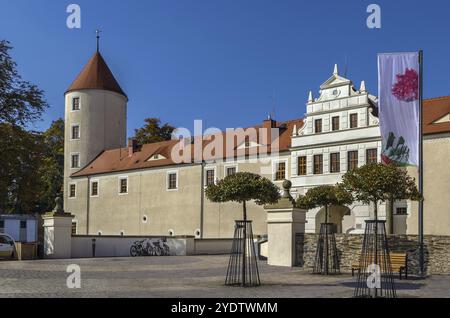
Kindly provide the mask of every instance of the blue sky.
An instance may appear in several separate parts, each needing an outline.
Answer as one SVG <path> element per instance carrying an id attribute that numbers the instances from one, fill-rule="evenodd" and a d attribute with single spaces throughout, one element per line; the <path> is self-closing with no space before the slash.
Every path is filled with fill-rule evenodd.
<path id="1" fill-rule="evenodd" d="M 14 47 L 12 54 L 23 77 L 45 90 L 50 107 L 41 122 L 35 124 L 32 129 L 46 129 L 53 120 L 63 116 L 63 94 L 95 50 L 95 28 L 102 28 L 101 51 L 122 87 L 130 98 L 128 106 L 128 132 L 131 136 L 135 128 L 142 126 L 144 117 L 156 117 L 175 126 L 192 127 L 194 119 L 203 119 L 207 125 L 221 128 L 253 125 L 259 123 L 273 111 L 273 95 L 276 101 L 275 118 L 281 120 L 303 117 L 309 89 L 317 96 L 319 85 L 331 75 L 334 63 L 338 63 L 342 75 L 347 63 L 347 76 L 359 87 L 360 80 L 366 80 L 367 89 L 373 94 L 377 94 L 377 77 L 376 54 L 380 52 L 411 51 L 423 49 L 425 55 L 424 96 L 429 97 L 450 95 L 450 48 L 448 19 L 450 8 L 448 1 L 431 0 L 425 1 L 377 1 L 349 0 L 333 1 L 255 0 L 104 0 L 34 0 L 0 0 L 0 38 L 9 40 Z M 82 26 L 79 30 L 66 28 L 66 7 L 71 3 L 80 4 L 82 12 Z M 374 2 L 381 6 L 382 28 L 377 30 L 366 28 L 367 5 Z"/>

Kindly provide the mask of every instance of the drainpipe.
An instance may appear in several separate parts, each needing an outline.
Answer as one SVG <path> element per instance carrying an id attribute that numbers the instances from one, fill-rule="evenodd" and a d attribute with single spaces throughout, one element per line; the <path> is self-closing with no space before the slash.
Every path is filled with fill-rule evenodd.
<path id="1" fill-rule="evenodd" d="M 201 189 L 200 212 L 200 238 L 203 238 L 203 232 L 204 214 L 204 199 L 205 193 L 204 174 L 205 162 L 202 162 L 201 165 Z"/>
<path id="2" fill-rule="evenodd" d="M 90 209 L 90 178 L 88 175 L 87 180 L 87 193 L 86 210 L 86 235 L 89 235 L 89 229 Z"/>

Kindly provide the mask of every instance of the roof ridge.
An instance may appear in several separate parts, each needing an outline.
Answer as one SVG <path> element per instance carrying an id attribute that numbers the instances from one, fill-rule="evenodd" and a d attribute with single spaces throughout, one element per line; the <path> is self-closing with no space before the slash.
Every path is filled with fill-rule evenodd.
<path id="1" fill-rule="evenodd" d="M 446 99 L 450 99 L 450 95 L 443 95 L 445 96 L 441 96 L 429 98 L 424 99 L 424 101 L 439 100 Z"/>

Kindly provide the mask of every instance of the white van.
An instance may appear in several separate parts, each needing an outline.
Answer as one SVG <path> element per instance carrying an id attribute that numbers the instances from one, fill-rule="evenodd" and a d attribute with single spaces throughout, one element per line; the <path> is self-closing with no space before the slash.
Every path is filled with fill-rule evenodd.
<path id="1" fill-rule="evenodd" d="M 0 233 L 0 258 L 14 258 L 15 248 L 15 243 L 13 239 L 8 235 L 3 233 Z"/>

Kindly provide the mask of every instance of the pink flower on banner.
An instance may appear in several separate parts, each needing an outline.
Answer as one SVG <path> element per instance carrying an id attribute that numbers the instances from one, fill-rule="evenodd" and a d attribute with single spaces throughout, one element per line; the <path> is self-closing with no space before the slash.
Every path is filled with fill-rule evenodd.
<path id="1" fill-rule="evenodd" d="M 397 99 L 408 102 L 416 100 L 419 98 L 419 87 L 418 82 L 419 84 L 418 74 L 416 70 L 407 68 L 404 74 L 396 74 L 397 81 L 392 89 L 392 93 Z"/>

